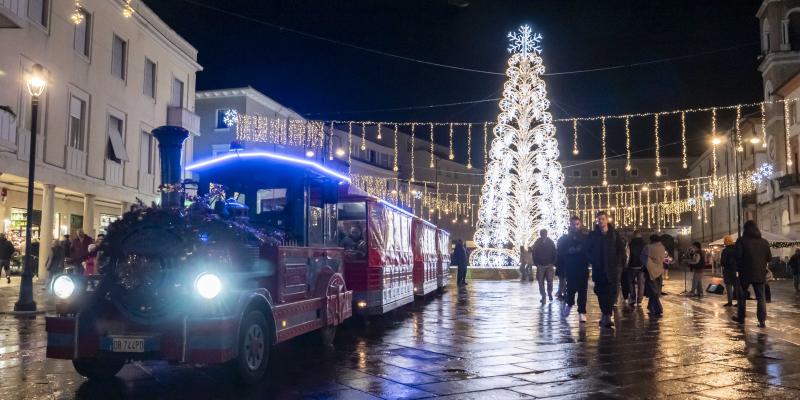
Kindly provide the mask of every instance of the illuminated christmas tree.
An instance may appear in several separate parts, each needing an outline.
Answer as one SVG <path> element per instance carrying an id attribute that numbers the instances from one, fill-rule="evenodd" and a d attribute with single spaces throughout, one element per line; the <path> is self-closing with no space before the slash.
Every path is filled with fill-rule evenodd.
<path id="1" fill-rule="evenodd" d="M 481 196 L 475 239 L 478 249 L 471 254 L 471 266 L 482 267 L 515 267 L 518 263 L 520 246 L 531 246 L 541 229 L 547 229 L 551 238 L 555 240 L 566 232 L 569 218 L 564 180 L 560 164 L 557 160 L 559 154 L 555 127 L 552 123 L 544 82 L 541 77 L 545 69 L 542 61 L 540 44 L 542 35 L 531 32 L 530 26 L 522 26 L 517 33 L 509 33 L 511 55 L 506 72 L 508 79 L 505 86 L 489 155 L 489 162 L 485 169 L 485 181 Z"/>

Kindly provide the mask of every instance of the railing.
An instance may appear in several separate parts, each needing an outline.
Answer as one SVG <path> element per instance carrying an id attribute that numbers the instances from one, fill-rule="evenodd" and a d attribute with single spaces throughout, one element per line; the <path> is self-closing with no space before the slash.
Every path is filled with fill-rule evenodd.
<path id="1" fill-rule="evenodd" d="M 779 177 L 776 179 L 778 183 L 780 189 L 784 189 L 796 186 L 800 186 L 800 177 L 796 174 L 788 174 Z"/>
<path id="2" fill-rule="evenodd" d="M 198 115 L 189 110 L 182 107 L 168 106 L 167 119 L 167 125 L 182 127 L 192 133 L 199 133 L 200 125 L 200 119 Z"/>
<path id="3" fill-rule="evenodd" d="M 26 13 L 27 3 L 25 0 L 0 0 L 0 28 L 22 28 L 24 23 L 24 18 Z"/>
<path id="4" fill-rule="evenodd" d="M 106 160 L 105 176 L 105 180 L 109 185 L 116 186 L 122 186 L 123 178 L 123 165 L 110 160 Z"/>
<path id="5" fill-rule="evenodd" d="M 67 145 L 66 159 L 67 157 L 66 169 L 68 173 L 80 176 L 84 176 L 86 173 L 86 161 L 87 157 L 86 152 L 72 147 Z"/>
<path id="6" fill-rule="evenodd" d="M 0 147 L 4 147 L 10 149 L 16 149 L 17 124 L 15 116 L 9 112 L 2 109 L 0 109 Z"/>

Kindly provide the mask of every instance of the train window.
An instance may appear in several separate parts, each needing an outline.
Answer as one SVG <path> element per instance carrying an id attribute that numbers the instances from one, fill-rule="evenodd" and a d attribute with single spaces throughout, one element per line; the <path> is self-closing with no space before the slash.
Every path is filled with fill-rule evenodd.
<path id="1" fill-rule="evenodd" d="M 274 189 L 262 189 L 257 191 L 257 202 L 258 206 L 257 215 L 266 212 L 283 212 L 287 204 L 287 199 L 286 195 L 287 189 L 283 188 L 276 188 Z"/>
<path id="2" fill-rule="evenodd" d="M 308 188 L 309 192 L 308 201 L 308 227 L 307 225 L 308 238 L 307 242 L 309 246 L 324 246 L 324 240 L 325 226 L 324 211 L 321 193 L 321 187 L 316 185 L 310 185 Z"/>
<path id="3" fill-rule="evenodd" d="M 337 213 L 337 205 L 334 203 L 325 204 L 325 247 L 339 247 L 339 242 L 337 220 L 338 220 Z"/>
<path id="4" fill-rule="evenodd" d="M 367 255 L 366 236 L 366 202 L 343 202 L 337 204 L 337 212 L 338 216 L 337 225 L 337 232 L 338 246 L 344 248 L 346 257 L 360 259 L 366 259 Z"/>

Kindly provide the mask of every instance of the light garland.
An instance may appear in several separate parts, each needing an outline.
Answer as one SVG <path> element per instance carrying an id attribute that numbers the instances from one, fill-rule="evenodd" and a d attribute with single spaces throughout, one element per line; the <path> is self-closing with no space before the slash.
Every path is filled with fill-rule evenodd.
<path id="1" fill-rule="evenodd" d="M 394 150 L 393 169 L 394 173 L 399 171 L 398 162 L 398 126 L 396 123 L 394 126 Z"/>
<path id="2" fill-rule="evenodd" d="M 467 137 L 467 154 L 468 158 L 467 163 L 467 169 L 472 169 L 472 136 L 472 124 L 469 124 L 467 130 L 468 130 Z"/>
<path id="3" fill-rule="evenodd" d="M 624 123 L 625 123 L 626 157 L 626 162 L 625 171 L 631 171 L 632 167 L 631 162 L 631 157 L 630 134 L 630 122 L 629 118 L 625 118 Z"/>
<path id="4" fill-rule="evenodd" d="M 608 186 L 607 173 L 607 160 L 606 137 L 606 133 L 607 135 L 605 119 L 603 118 L 601 121 L 601 132 L 602 154 L 602 177 L 603 181 L 602 182 L 603 186 Z"/>
<path id="5" fill-rule="evenodd" d="M 488 165 L 488 122 L 484 122 L 483 126 L 484 140 L 484 152 L 483 150 L 484 156 L 484 168 L 485 170 L 487 163 Z"/>
<path id="6" fill-rule="evenodd" d="M 333 161 L 334 157 L 333 141 L 334 133 L 334 124 L 330 122 L 328 140 L 329 160 Z"/>
<path id="7" fill-rule="evenodd" d="M 767 148 L 767 144 L 766 123 L 766 118 L 765 105 L 763 102 L 760 106 L 761 132 L 762 130 L 762 148 Z"/>
<path id="8" fill-rule="evenodd" d="M 791 157 L 790 129 L 789 118 L 789 110 L 790 102 L 786 100 L 783 104 L 784 112 L 784 121 L 785 139 L 786 155 L 786 159 L 787 173 L 788 173 L 793 163 Z"/>
<path id="9" fill-rule="evenodd" d="M 348 160 L 348 173 L 350 174 L 352 170 L 352 149 L 353 145 L 352 141 L 353 135 L 353 122 L 349 122 L 348 125 L 348 150 L 347 154 Z"/>
<path id="10" fill-rule="evenodd" d="M 744 148 L 742 144 L 742 141 L 740 129 L 740 125 L 739 125 L 741 118 L 741 107 L 736 107 L 736 117 L 734 123 L 734 129 L 736 141 L 736 152 L 743 152 Z"/>
<path id="11" fill-rule="evenodd" d="M 381 133 L 382 127 L 382 123 L 378 121 L 376 129 L 377 131 L 376 139 L 378 140 L 382 140 L 382 131 Z M 395 124 L 395 127 L 397 127 L 397 124 Z"/>
<path id="12" fill-rule="evenodd" d="M 660 158 L 660 146 L 659 123 L 659 114 L 654 114 L 654 125 L 655 147 L 655 177 L 661 177 Z"/>
<path id="13" fill-rule="evenodd" d="M 415 132 L 416 124 L 412 123 L 411 126 L 411 166 L 410 164 L 411 169 L 410 182 L 415 182 L 415 161 L 414 163 L 415 157 Z"/>
<path id="14" fill-rule="evenodd" d="M 75 25 L 79 25 L 83 22 L 85 17 L 79 0 L 75 1 L 74 9 L 71 15 L 70 14 L 70 19 Z"/>
<path id="15" fill-rule="evenodd" d="M 361 151 L 365 151 L 366 149 L 366 123 L 362 122 L 361 127 L 361 142 L 360 147 Z"/>
<path id="16" fill-rule="evenodd" d="M 564 178 L 558 158 L 558 144 L 551 115 L 547 110 L 549 103 L 545 95 L 545 85 L 541 77 L 545 70 L 540 53 L 541 34 L 531 32 L 527 25 L 521 27 L 518 33 L 509 33 L 511 55 L 506 72 L 508 80 L 504 88 L 490 158 L 484 175 L 485 181 L 481 195 L 475 241 L 478 247 L 470 256 L 471 266 L 516 267 L 518 263 L 520 246 L 531 246 L 535 238 L 535 233 L 545 228 L 555 240 L 566 232 L 568 220 L 567 197 L 563 182 Z"/>
<path id="17" fill-rule="evenodd" d="M 453 160 L 455 158 L 453 148 L 453 125 L 452 122 L 449 126 L 449 157 L 448 155 L 449 160 Z"/>
<path id="18" fill-rule="evenodd" d="M 685 112 L 681 112 L 680 117 L 681 115 L 681 131 L 682 153 L 682 166 L 684 169 L 688 168 L 687 155 L 686 129 L 685 116 Z"/>
<path id="19" fill-rule="evenodd" d="M 235 118 L 235 140 L 240 141 L 259 142 L 321 149 L 325 142 L 324 121 L 311 121 L 292 119 L 271 118 L 257 115 L 233 114 L 226 113 L 229 122 Z"/>
<path id="20" fill-rule="evenodd" d="M 716 185 L 717 177 L 717 145 L 720 144 L 720 140 L 716 136 L 716 108 L 712 109 L 711 125 L 712 145 L 712 166 L 713 172 L 712 185 Z"/>
<path id="21" fill-rule="evenodd" d="M 435 165 L 435 150 L 434 145 L 435 147 L 434 136 L 434 124 L 430 122 L 430 160 L 429 167 L 434 169 Z"/>
<path id="22" fill-rule="evenodd" d="M 574 155 L 578 155 L 579 153 L 577 141 L 578 136 L 577 127 L 577 120 L 573 118 L 572 122 L 573 134 L 573 147 L 572 154 Z"/>

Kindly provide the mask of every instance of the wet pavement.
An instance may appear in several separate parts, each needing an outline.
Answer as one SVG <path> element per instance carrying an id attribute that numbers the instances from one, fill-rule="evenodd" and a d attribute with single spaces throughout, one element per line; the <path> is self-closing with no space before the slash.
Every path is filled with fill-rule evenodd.
<path id="1" fill-rule="evenodd" d="M 540 305 L 537 285 L 512 281 L 472 281 L 465 290 L 450 289 L 446 294 L 370 322 L 355 319 L 339 330 L 334 350 L 324 350 L 312 337 L 302 337 L 275 348 L 266 380 L 250 389 L 237 385 L 225 369 L 218 367 L 175 367 L 160 363 L 128 364 L 111 384 L 92 384 L 76 374 L 68 361 L 44 359 L 46 341 L 42 316 L 0 315 L 0 399 L 221 398 L 274 399 L 411 399 L 435 397 L 453 399 L 581 398 L 599 399 L 662 398 L 689 399 L 800 398 L 800 298 L 787 281 L 774 282 L 767 329 L 758 328 L 750 305 L 749 320 L 743 329 L 727 320 L 734 311 L 723 307 L 724 296 L 707 295 L 701 300 L 678 295 L 683 289 L 682 273 L 675 274 L 665 287 L 664 317 L 653 321 L 642 308 L 626 312 L 621 306 L 615 311 L 616 330 L 600 329 L 595 321 L 600 318 L 596 299 L 590 294 L 589 323 L 579 325 L 576 313 L 562 321 L 559 302 Z M 17 292 L 4 285 L 0 287 L 0 306 L 6 307 Z"/>

